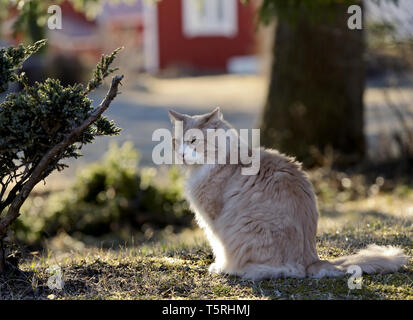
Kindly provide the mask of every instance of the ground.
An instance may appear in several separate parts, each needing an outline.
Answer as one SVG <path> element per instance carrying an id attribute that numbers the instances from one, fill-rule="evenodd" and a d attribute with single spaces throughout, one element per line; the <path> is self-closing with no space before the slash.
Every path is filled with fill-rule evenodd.
<path id="1" fill-rule="evenodd" d="M 24 260 L 20 267 L 22 271 L 0 281 L 0 298 L 31 299 L 413 299 L 413 261 L 398 272 L 384 275 L 363 275 L 361 289 L 349 289 L 348 285 L 349 277 L 324 279 L 283 279 L 254 282 L 241 280 L 239 277 L 208 274 L 208 266 L 214 259 L 200 229 L 189 229 L 177 234 L 170 234 L 163 240 L 138 246 L 127 244 L 119 248 L 109 249 L 85 248 L 64 253 L 51 252 L 45 256 L 40 256 L 36 253 Z M 413 214 L 412 191 L 402 192 L 396 195 L 382 194 L 375 195 L 366 200 L 347 201 L 339 206 L 322 205 L 317 244 L 320 257 L 326 259 L 352 253 L 370 243 L 401 246 L 409 256 L 413 256 Z M 47 282 L 51 274 L 48 268 L 59 265 L 63 274 L 64 286 L 62 290 L 48 288 Z"/>

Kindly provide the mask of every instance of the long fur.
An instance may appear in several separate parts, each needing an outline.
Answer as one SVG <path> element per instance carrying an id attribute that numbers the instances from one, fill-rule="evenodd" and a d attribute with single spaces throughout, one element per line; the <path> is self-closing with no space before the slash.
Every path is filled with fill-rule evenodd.
<path id="1" fill-rule="evenodd" d="M 318 210 L 312 186 L 306 174 L 302 171 L 299 163 L 275 150 L 260 149 L 260 169 L 258 173 L 250 176 L 241 174 L 241 165 L 214 165 L 210 164 L 198 165 L 187 165 L 186 196 L 195 214 L 198 223 L 205 232 L 214 252 L 215 261 L 209 268 L 210 272 L 233 274 L 241 276 L 246 279 L 258 280 L 267 278 L 290 277 L 335 277 L 344 275 L 350 265 L 357 265 L 366 273 L 384 273 L 396 271 L 410 259 L 400 248 L 371 245 L 355 254 L 327 261 L 320 260 L 316 251 L 316 236 L 318 217 Z M 203 130 L 214 128 L 228 129 L 232 128 L 222 117 L 221 112 L 217 109 L 208 114 L 196 116 L 181 115 L 175 112 L 169 114 L 173 123 L 177 120 L 183 121 L 185 131 L 192 128 Z M 181 150 L 184 158 L 187 149 L 193 152 L 191 146 L 175 137 L 175 150 Z M 206 148 L 211 147 L 205 143 Z"/>

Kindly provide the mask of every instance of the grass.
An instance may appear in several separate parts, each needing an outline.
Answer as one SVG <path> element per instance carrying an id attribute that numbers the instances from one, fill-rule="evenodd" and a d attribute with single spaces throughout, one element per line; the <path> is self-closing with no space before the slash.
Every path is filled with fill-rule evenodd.
<path id="1" fill-rule="evenodd" d="M 385 275 L 363 275 L 362 288 L 350 290 L 347 283 L 350 276 L 333 279 L 281 279 L 256 282 L 242 280 L 235 276 L 212 275 L 208 273 L 208 265 L 214 260 L 210 249 L 199 230 L 188 230 L 179 235 L 169 236 L 168 240 L 140 246 L 126 246 L 108 250 L 92 248 L 83 249 L 76 252 L 33 257 L 24 261 L 18 272 L 0 282 L 0 297 L 18 299 L 413 299 L 413 261 L 399 272 Z M 318 239 L 318 249 L 320 257 L 324 259 L 351 253 L 371 243 L 402 246 L 409 255 L 413 255 L 413 230 L 411 216 L 400 216 L 393 212 L 382 212 L 365 201 L 347 202 L 345 210 L 322 210 Z M 61 266 L 65 283 L 63 290 L 49 289 L 47 282 L 50 275 L 48 268 L 55 265 Z M 377 196 L 377 206 L 386 210 L 395 206 L 384 196 Z M 398 198 L 395 212 L 405 212 L 399 209 L 405 204 L 410 213 L 410 197 Z M 359 213 L 355 217 L 355 209 Z M 388 203 L 387 209 L 383 203 Z"/>

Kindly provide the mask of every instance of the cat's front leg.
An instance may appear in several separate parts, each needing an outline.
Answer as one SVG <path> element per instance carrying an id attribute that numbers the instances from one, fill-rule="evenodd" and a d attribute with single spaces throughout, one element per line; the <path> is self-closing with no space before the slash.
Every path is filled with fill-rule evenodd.
<path id="1" fill-rule="evenodd" d="M 211 264 L 208 269 L 209 273 L 212 273 L 219 274 L 224 272 L 224 266 L 221 264 L 217 262 L 215 262 Z"/>
<path id="2" fill-rule="evenodd" d="M 219 274 L 224 273 L 228 273 L 226 269 L 227 265 L 227 261 L 224 249 L 222 245 L 218 240 L 217 238 L 213 237 L 209 237 L 210 243 L 214 252 L 215 260 L 209 267 L 209 272 L 212 273 Z"/>

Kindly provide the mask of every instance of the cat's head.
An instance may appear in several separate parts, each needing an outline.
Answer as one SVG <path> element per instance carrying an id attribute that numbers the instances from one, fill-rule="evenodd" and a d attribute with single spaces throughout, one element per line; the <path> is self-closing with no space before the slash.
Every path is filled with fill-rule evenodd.
<path id="1" fill-rule="evenodd" d="M 178 158 L 186 165 L 207 163 L 207 155 L 209 151 L 213 151 L 217 156 L 221 153 L 226 155 L 228 151 L 226 146 L 221 145 L 217 142 L 219 138 L 213 139 L 208 137 L 211 132 L 215 130 L 220 129 L 227 132 L 231 127 L 223 118 L 222 113 L 218 107 L 211 112 L 204 114 L 191 116 L 186 114 L 182 114 L 172 110 L 169 113 L 171 121 L 174 126 L 173 139 L 173 148 L 176 153 Z M 220 150 L 220 148 L 225 148 L 225 150 Z M 225 136 L 225 140 L 229 137 Z"/>

